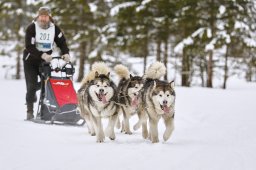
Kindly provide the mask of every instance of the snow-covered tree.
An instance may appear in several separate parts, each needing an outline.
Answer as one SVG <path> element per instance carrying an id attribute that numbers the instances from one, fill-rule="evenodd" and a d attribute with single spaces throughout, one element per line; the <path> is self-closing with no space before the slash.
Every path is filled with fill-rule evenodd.
<path id="1" fill-rule="evenodd" d="M 0 3 L 1 13 L 0 11 L 1 19 L 0 38 L 3 42 L 3 40 L 7 42 L 12 42 L 12 44 L 15 44 L 9 53 L 10 53 L 14 52 L 16 56 L 16 74 L 15 78 L 20 80 L 21 74 L 21 63 L 20 63 L 22 55 L 22 52 L 24 48 L 24 39 L 26 26 L 32 21 L 33 15 L 31 12 L 35 7 L 36 9 L 36 5 L 28 5 L 26 1 L 14 0 L 2 0 Z"/>

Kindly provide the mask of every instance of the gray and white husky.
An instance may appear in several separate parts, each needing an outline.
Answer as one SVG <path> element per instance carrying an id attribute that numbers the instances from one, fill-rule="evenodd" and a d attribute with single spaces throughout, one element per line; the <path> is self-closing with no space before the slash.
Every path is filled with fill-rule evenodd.
<path id="1" fill-rule="evenodd" d="M 97 63 L 93 64 L 92 69 L 87 76 L 83 79 L 81 88 L 78 91 L 79 109 L 81 114 L 85 119 L 90 133 L 93 137 L 96 133 L 97 142 L 104 142 L 105 138 L 105 134 L 112 140 L 116 139 L 115 138 L 114 128 L 116 121 L 118 115 L 119 107 L 116 103 L 117 98 L 116 91 L 116 86 L 110 78 L 110 69 L 106 65 L 106 64 L 102 62 Z M 109 122 L 105 132 L 103 131 L 102 118 L 109 118 Z"/>
<path id="2" fill-rule="evenodd" d="M 129 71 L 128 68 L 123 65 L 120 64 L 116 66 L 115 65 L 114 69 L 117 75 L 120 77 L 120 81 L 119 81 L 117 90 L 118 102 L 120 105 L 123 116 L 122 127 L 122 131 L 126 134 L 132 134 L 130 127 L 129 121 L 130 117 L 136 114 L 138 115 L 139 119 L 140 120 L 146 120 L 145 116 L 146 116 L 145 112 L 140 112 L 143 110 L 139 107 L 142 107 L 141 102 L 141 91 L 143 87 L 143 81 L 142 77 L 138 76 L 132 76 Z M 134 127 L 134 130 L 137 130 L 140 126 L 142 124 L 143 137 L 147 139 L 147 130 L 146 125 L 147 127 L 147 121 L 140 121 Z"/>
<path id="3" fill-rule="evenodd" d="M 174 112 L 175 100 L 174 81 L 170 82 L 159 80 L 166 72 L 166 68 L 163 63 L 157 62 L 151 65 L 146 71 L 144 76 L 145 80 L 142 100 L 143 102 L 143 107 L 142 107 L 147 114 L 149 119 L 149 138 L 153 144 L 159 142 L 158 133 L 158 123 L 161 117 L 163 118 L 166 128 L 163 137 L 164 141 L 167 141 L 170 137 L 174 129 Z"/>

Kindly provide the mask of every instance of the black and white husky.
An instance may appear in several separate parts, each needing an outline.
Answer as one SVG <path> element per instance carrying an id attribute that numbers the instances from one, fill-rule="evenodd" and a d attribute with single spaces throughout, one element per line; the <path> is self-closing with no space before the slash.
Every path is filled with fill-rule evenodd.
<path id="1" fill-rule="evenodd" d="M 142 109 L 147 113 L 149 120 L 149 138 L 153 144 L 159 142 L 158 133 L 158 123 L 161 117 L 162 119 L 163 117 L 166 128 L 163 137 L 164 141 L 167 141 L 170 137 L 174 129 L 174 110 L 175 100 L 174 81 L 170 82 L 159 80 L 166 72 L 166 68 L 163 63 L 157 62 L 151 65 L 146 71 L 144 76 L 145 80 L 142 101 L 143 101 L 142 105 L 143 105 Z"/>
<path id="2" fill-rule="evenodd" d="M 117 90 L 118 102 L 120 105 L 123 116 L 122 127 L 122 131 L 126 134 L 132 134 L 131 130 L 130 129 L 129 120 L 132 115 L 138 114 L 139 119 L 141 120 L 145 120 L 145 112 L 139 112 L 143 110 L 139 107 L 142 107 L 141 102 L 141 91 L 143 87 L 143 81 L 142 77 L 138 76 L 132 76 L 129 71 L 128 68 L 123 65 L 120 64 L 116 66 L 115 65 L 114 69 L 117 75 L 120 77 L 120 81 L 119 81 Z M 147 126 L 146 121 L 142 122 L 142 131 L 144 131 L 143 136 L 145 138 L 147 138 L 146 127 Z M 139 123 L 134 126 L 134 130 L 136 130 L 139 128 L 141 124 L 140 125 Z"/>
<path id="3" fill-rule="evenodd" d="M 97 142 L 104 142 L 105 138 L 105 134 L 112 140 L 116 139 L 115 138 L 114 128 L 116 121 L 118 115 L 119 107 L 116 103 L 117 98 L 116 91 L 116 86 L 110 78 L 110 69 L 106 65 L 106 64 L 102 62 L 97 63 L 93 64 L 92 69 L 82 82 L 82 86 L 78 91 L 79 109 L 81 114 L 85 119 L 90 133 L 93 137 L 96 133 Z M 109 122 L 105 132 L 103 131 L 102 118 L 109 118 Z"/>

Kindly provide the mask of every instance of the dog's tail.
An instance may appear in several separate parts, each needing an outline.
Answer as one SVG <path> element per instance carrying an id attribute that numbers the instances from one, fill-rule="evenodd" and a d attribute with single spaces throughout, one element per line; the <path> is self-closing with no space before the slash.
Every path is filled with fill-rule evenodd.
<path id="1" fill-rule="evenodd" d="M 122 79 L 123 78 L 128 79 L 130 74 L 130 73 L 127 67 L 121 64 L 119 64 L 115 66 L 114 69 L 117 75 Z"/>
<path id="2" fill-rule="evenodd" d="M 147 70 L 146 70 L 145 74 L 145 78 L 155 79 L 159 79 L 166 74 L 166 68 L 164 64 L 160 62 L 156 62 L 152 64 L 151 64 Z"/>
<path id="3" fill-rule="evenodd" d="M 100 76 L 100 74 L 107 75 L 110 73 L 110 68 L 105 64 L 107 63 L 101 62 L 97 62 L 93 64 L 92 66 L 92 70 L 95 74 L 96 70 Z"/>
<path id="4" fill-rule="evenodd" d="M 108 75 L 110 72 L 110 68 L 103 62 L 97 62 L 92 65 L 92 70 L 84 77 L 82 81 L 82 85 L 87 83 L 94 79 L 95 78 L 95 74 L 97 71 L 99 75 L 101 74 Z"/>

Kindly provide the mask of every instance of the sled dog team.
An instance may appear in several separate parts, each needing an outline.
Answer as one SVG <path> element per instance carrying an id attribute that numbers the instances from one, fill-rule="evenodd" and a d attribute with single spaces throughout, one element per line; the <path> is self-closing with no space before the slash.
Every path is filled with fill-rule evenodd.
<path id="1" fill-rule="evenodd" d="M 128 134 L 132 134 L 129 122 L 130 117 L 137 114 L 139 119 L 137 123 L 133 127 L 134 130 L 138 130 L 142 126 L 142 135 L 144 139 L 148 139 L 153 143 L 159 142 L 158 131 L 158 122 L 162 117 L 166 128 L 163 137 L 164 141 L 167 141 L 170 137 L 174 129 L 174 112 L 175 99 L 174 82 L 169 82 L 160 80 L 162 76 L 164 76 L 166 72 L 166 68 L 163 63 L 157 62 L 151 64 L 142 77 L 131 75 L 127 67 L 123 65 L 116 65 L 114 69 L 120 80 L 117 86 L 115 84 L 111 79 L 110 74 L 111 70 L 104 62 L 97 62 L 92 65 L 92 69 L 84 78 L 80 88 L 77 93 L 79 103 L 78 104 L 78 108 L 82 117 L 86 120 L 88 130 L 91 136 L 96 136 L 97 142 L 104 142 L 106 136 L 113 141 L 116 138 L 114 130 L 115 126 L 119 129 L 121 125 L 121 132 Z M 109 120 L 108 125 L 104 131 L 101 118 L 108 118 Z M 123 118 L 121 124 L 119 117 L 121 114 Z M 149 123 L 149 131 L 148 127 L 147 123 Z"/>

